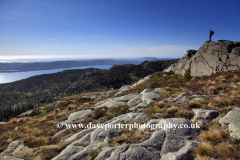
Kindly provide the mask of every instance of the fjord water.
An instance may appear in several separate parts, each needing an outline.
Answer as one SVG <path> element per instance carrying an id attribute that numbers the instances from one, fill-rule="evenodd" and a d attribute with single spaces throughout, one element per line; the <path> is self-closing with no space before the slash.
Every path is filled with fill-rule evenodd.
<path id="1" fill-rule="evenodd" d="M 60 72 L 64 70 L 81 69 L 93 68 L 104 69 L 109 69 L 114 65 L 96 65 L 92 66 L 83 66 L 79 67 L 65 68 L 56 69 L 46 70 L 30 71 L 24 72 L 8 72 L 0 73 L 0 84 L 7 83 L 9 83 L 24 79 L 34 76 L 44 74 L 50 74 Z"/>

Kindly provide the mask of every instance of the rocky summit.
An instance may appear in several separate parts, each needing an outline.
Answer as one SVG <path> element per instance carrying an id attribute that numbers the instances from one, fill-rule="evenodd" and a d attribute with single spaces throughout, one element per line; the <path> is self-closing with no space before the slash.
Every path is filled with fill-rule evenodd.
<path id="1" fill-rule="evenodd" d="M 239 69 L 240 67 L 239 60 L 240 62 L 240 42 L 237 41 L 219 40 L 217 42 L 209 41 L 205 42 L 199 49 L 198 51 L 194 50 L 188 50 L 187 52 L 177 63 L 173 64 L 166 70 L 167 72 L 172 71 L 176 74 L 179 74 L 184 75 L 186 71 L 186 70 L 190 69 L 192 77 L 199 77 L 205 75 L 211 75 L 212 73 L 223 72 L 223 71 Z"/>

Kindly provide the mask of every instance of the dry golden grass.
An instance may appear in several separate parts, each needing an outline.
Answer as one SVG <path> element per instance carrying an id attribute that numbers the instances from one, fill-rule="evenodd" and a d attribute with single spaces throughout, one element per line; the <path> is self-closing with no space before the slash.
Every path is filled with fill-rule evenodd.
<path id="1" fill-rule="evenodd" d="M 213 95 L 218 94 L 217 87 L 213 86 L 209 86 L 211 87 L 207 88 L 207 93 L 211 95 Z"/>
<path id="2" fill-rule="evenodd" d="M 188 103 L 186 104 L 189 109 L 196 108 L 200 108 L 201 106 L 200 102 L 196 101 L 188 101 L 190 102 L 186 102 Z"/>
<path id="3" fill-rule="evenodd" d="M 94 160 L 102 150 L 102 146 L 98 147 L 97 149 L 90 151 L 88 155 L 90 156 L 83 159 L 86 160 Z"/>
<path id="4" fill-rule="evenodd" d="M 200 80 L 198 80 L 197 84 L 201 85 L 205 85 L 206 83 L 206 81 Z"/>
<path id="5" fill-rule="evenodd" d="M 206 81 L 206 85 L 211 85 L 214 81 L 210 79 Z"/>
<path id="6" fill-rule="evenodd" d="M 14 118 L 10 120 L 10 123 L 14 124 L 18 123 L 18 120 L 15 118 Z"/>
<path id="7" fill-rule="evenodd" d="M 213 130 L 201 133 L 199 136 L 200 139 L 204 141 L 218 142 L 219 141 L 223 138 L 224 138 L 228 137 L 228 133 L 226 129 L 216 129 L 214 130 Z"/>
<path id="8" fill-rule="evenodd" d="M 206 135 L 202 137 L 208 141 L 212 141 L 215 142 L 219 141 L 222 137 L 221 138 L 221 133 L 217 130 L 213 130 L 215 131 L 208 132 L 205 134 Z"/>
<path id="9" fill-rule="evenodd" d="M 231 98 L 235 98 L 239 96 L 240 92 L 239 90 L 232 90 L 228 92 L 227 95 Z"/>
<path id="10" fill-rule="evenodd" d="M 171 96 L 171 92 L 167 90 L 165 90 L 161 92 L 161 96 L 166 97 L 164 98 Z"/>
<path id="11" fill-rule="evenodd" d="M 43 131 L 37 128 L 29 127 L 25 127 L 23 133 L 26 134 L 35 136 L 39 136 L 42 135 Z"/>
<path id="12" fill-rule="evenodd" d="M 65 148 L 68 144 L 69 143 L 62 143 L 58 145 L 45 146 L 41 146 L 39 149 L 40 155 L 41 160 L 47 160 L 51 159 L 59 154 L 59 152 Z"/>
<path id="13" fill-rule="evenodd" d="M 125 134 L 121 134 L 123 135 L 116 137 L 116 142 L 120 144 L 121 144 L 127 140 L 128 138 L 129 137 Z"/>
<path id="14" fill-rule="evenodd" d="M 58 114 L 57 113 L 55 117 L 60 119 L 57 120 L 59 121 L 63 121 L 67 119 L 68 119 L 69 114 L 65 113 L 66 112 L 62 112 Z"/>
<path id="15" fill-rule="evenodd" d="M 216 107 L 220 108 L 227 107 L 230 103 L 231 105 L 231 100 L 229 99 L 225 99 L 218 97 L 216 97 L 212 99 L 208 106 L 209 107 L 211 108 Z"/>
<path id="16" fill-rule="evenodd" d="M 189 119 L 189 120 L 193 118 L 194 114 L 195 113 L 191 110 L 184 109 L 180 109 L 179 111 L 178 109 L 177 116 L 180 117 L 185 118 Z"/>
<path id="17" fill-rule="evenodd" d="M 68 110 L 72 110 L 76 108 L 77 106 L 74 104 L 69 104 L 67 107 Z"/>
<path id="18" fill-rule="evenodd" d="M 52 114 L 47 114 L 45 117 L 45 118 L 47 121 L 52 120 L 56 119 L 54 118 L 56 117 Z"/>
<path id="19" fill-rule="evenodd" d="M 197 146 L 196 151 L 197 155 L 199 156 L 203 156 L 211 154 L 213 150 L 213 147 L 210 143 L 204 142 L 202 143 L 201 143 Z"/>
<path id="20" fill-rule="evenodd" d="M 215 150 L 217 154 L 218 157 L 223 158 L 227 158 L 228 157 L 230 153 L 228 145 L 225 143 L 223 142 L 221 143 L 216 146 L 215 145 Z"/>
<path id="21" fill-rule="evenodd" d="M 227 138 L 229 135 L 229 133 L 227 129 L 220 129 L 219 131 L 222 137 L 223 138 Z"/>
<path id="22" fill-rule="evenodd" d="M 224 76 L 218 76 L 220 77 L 216 77 L 214 81 L 217 82 L 226 82 L 226 78 L 225 80 Z"/>
<path id="23" fill-rule="evenodd" d="M 155 107 L 160 107 L 160 108 L 164 107 L 164 106 L 166 103 L 162 101 L 159 101 L 155 103 L 154 106 L 154 107 L 157 106 Z"/>
<path id="24" fill-rule="evenodd" d="M 175 107 L 170 107 L 172 108 L 168 108 L 166 111 L 167 114 L 174 114 L 179 110 Z"/>
<path id="25" fill-rule="evenodd" d="M 214 108 L 215 107 L 211 101 L 207 106 L 210 108 Z"/>
<path id="26" fill-rule="evenodd" d="M 214 158 L 211 158 L 207 156 L 197 156 L 196 160 L 214 160 Z"/>
<path id="27" fill-rule="evenodd" d="M 17 122 L 19 123 L 23 123 L 27 122 L 27 118 L 26 117 L 22 117 L 18 119 Z"/>
<path id="28" fill-rule="evenodd" d="M 153 115 L 154 114 L 161 112 L 163 110 L 161 108 L 157 106 L 153 106 L 152 111 Z"/>
<path id="29" fill-rule="evenodd" d="M 31 135 L 27 135 L 27 136 L 22 139 L 24 140 L 22 140 L 25 145 L 29 147 L 37 147 L 43 145 L 45 142 L 46 141 L 45 138 L 41 137 L 39 138 Z"/>

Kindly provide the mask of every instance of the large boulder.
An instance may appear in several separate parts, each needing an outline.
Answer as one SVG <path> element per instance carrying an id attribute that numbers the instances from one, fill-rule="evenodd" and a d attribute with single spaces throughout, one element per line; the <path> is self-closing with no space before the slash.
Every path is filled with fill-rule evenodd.
<path id="1" fill-rule="evenodd" d="M 143 90 L 140 94 L 136 93 L 134 93 L 118 97 L 112 98 L 107 99 L 103 101 L 101 101 L 95 104 L 92 108 L 93 109 L 95 109 L 100 108 L 105 106 L 108 107 L 112 107 L 116 106 L 120 104 L 127 104 L 128 108 L 129 106 L 129 112 L 139 111 L 144 108 L 156 102 L 157 101 L 161 100 L 161 96 L 159 93 L 160 91 L 164 91 L 163 90 L 162 88 L 156 88 L 155 90 L 151 89 L 147 89 Z"/>
<path id="2" fill-rule="evenodd" d="M 64 124 L 67 124 L 72 123 L 72 122 L 82 118 L 86 115 L 90 113 L 92 111 L 88 109 L 87 110 L 83 110 L 72 113 L 70 115 L 67 120 L 66 120 L 60 123 Z"/>
<path id="3" fill-rule="evenodd" d="M 19 144 L 19 140 L 14 140 L 16 141 L 11 142 L 4 151 L 3 153 L 8 152 L 16 148 Z"/>
<path id="4" fill-rule="evenodd" d="M 21 146 L 20 144 L 12 154 L 14 156 L 18 156 L 16 155 L 20 154 L 29 149 L 29 147 L 28 147 L 23 144 L 21 144 Z"/>
<path id="5" fill-rule="evenodd" d="M 218 117 L 219 113 L 217 111 L 213 110 L 196 109 L 195 109 L 192 109 L 192 111 L 193 111 L 195 115 L 194 116 L 193 121 L 197 121 L 201 124 L 206 124 L 208 121 Z"/>
<path id="6" fill-rule="evenodd" d="M 199 49 L 198 51 L 192 50 L 187 51 L 187 53 L 176 63 L 172 65 L 166 70 L 165 71 L 167 72 L 172 71 L 176 74 L 180 74 L 184 75 L 185 71 L 189 69 L 191 70 L 191 75 L 199 77 L 205 75 L 211 75 L 212 73 L 223 72 L 223 71 L 239 69 L 240 67 L 238 63 L 239 63 L 240 59 L 240 42 L 234 41 L 220 40 L 216 42 L 210 41 L 205 42 Z"/>
<path id="7" fill-rule="evenodd" d="M 234 138 L 240 139 L 240 122 L 239 124 L 240 120 L 240 108 L 236 107 L 235 108 L 227 113 L 224 117 L 219 120 L 219 123 L 222 125 L 226 125 L 224 124 L 228 125 L 228 128 L 230 132 L 230 136 Z"/>
<path id="8" fill-rule="evenodd" d="M 141 101 L 142 97 L 141 93 L 140 95 L 138 95 L 133 98 L 129 101 L 127 103 L 128 106 L 131 107 L 135 106 L 137 102 L 137 101 Z"/>
<path id="9" fill-rule="evenodd" d="M 128 145 L 126 144 L 114 147 L 106 147 L 101 151 L 96 159 L 101 160 L 125 160 L 129 159 L 136 160 L 140 159 L 145 160 L 153 159 L 151 160 L 185 159 L 193 159 L 191 156 L 195 146 L 197 145 L 196 138 L 200 132 L 200 128 L 191 128 L 191 124 L 188 120 L 180 118 L 170 118 L 168 119 L 155 119 L 148 122 L 148 124 L 153 124 L 166 125 L 170 126 L 172 123 L 172 128 L 168 127 L 169 128 L 161 128 L 153 133 L 149 139 L 141 143 L 137 144 Z M 140 129 L 140 131 L 144 131 L 144 129 Z M 173 126 L 175 124 L 175 129 Z"/>
<path id="10" fill-rule="evenodd" d="M 131 94 L 119 97 L 111 98 L 104 100 L 106 101 L 101 101 L 96 104 L 92 107 L 93 109 L 100 108 L 105 106 L 109 107 L 113 107 L 123 103 L 125 104 L 133 98 L 137 96 L 139 94 L 137 93 L 133 93 Z"/>
<path id="11" fill-rule="evenodd" d="M 0 160 L 24 160 L 20 158 L 18 158 L 19 154 L 21 155 L 23 152 L 29 149 L 29 147 L 25 146 L 22 144 L 19 145 L 19 141 L 18 140 L 11 142 L 5 150 L 1 153 L 0 154 Z M 11 155 L 4 155 L 8 152 L 12 152 Z"/>
<path id="12" fill-rule="evenodd" d="M 187 143 L 188 142 L 196 139 L 200 132 L 200 128 L 195 128 L 193 127 L 197 127 L 191 124 L 188 120 L 181 118 L 167 118 L 169 119 L 164 119 L 160 120 L 158 124 L 164 124 L 170 126 L 174 124 L 176 125 L 176 128 L 167 128 L 166 131 L 166 135 L 164 143 L 161 150 L 161 154 L 166 154 L 170 152 L 176 152 L 178 151 L 186 145 Z M 193 128 L 190 127 L 192 126 Z"/>
<path id="13" fill-rule="evenodd" d="M 192 154 L 194 150 L 194 149 L 197 145 L 199 143 L 192 141 L 194 142 L 187 142 L 187 144 L 182 148 L 178 151 L 176 152 L 170 152 L 166 154 L 164 154 L 161 158 L 161 160 L 183 160 L 194 159 L 193 154 Z"/>

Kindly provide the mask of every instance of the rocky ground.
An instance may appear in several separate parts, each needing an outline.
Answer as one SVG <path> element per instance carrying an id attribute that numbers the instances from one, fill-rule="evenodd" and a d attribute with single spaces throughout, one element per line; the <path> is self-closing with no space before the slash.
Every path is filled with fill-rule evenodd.
<path id="1" fill-rule="evenodd" d="M 1 133 L 0 138 L 0 144 L 1 150 L 0 159 L 50 159 L 57 160 L 94 159 L 98 160 L 127 159 L 156 159 L 160 160 L 179 159 L 240 159 L 239 149 L 240 137 L 240 109 L 239 105 L 240 99 L 240 70 L 235 70 L 202 77 L 195 80 L 189 80 L 185 81 L 183 76 L 175 74 L 171 72 L 158 72 L 148 76 L 136 83 L 132 85 L 125 86 L 116 91 L 114 90 L 107 92 L 87 93 L 65 98 L 36 110 L 20 115 L 24 116 L 18 119 L 14 119 L 0 126 Z M 89 124 L 90 123 L 95 124 L 138 124 L 167 124 L 171 123 L 177 125 L 176 130 L 168 128 L 150 129 L 137 128 L 133 129 L 127 128 L 113 128 L 105 130 L 104 128 L 68 129 L 64 127 L 60 129 L 56 127 L 56 123 L 61 125 L 73 123 Z M 201 128 L 178 128 L 183 124 L 190 126 L 197 122 Z M 31 117 L 26 115 L 30 113 Z"/>

